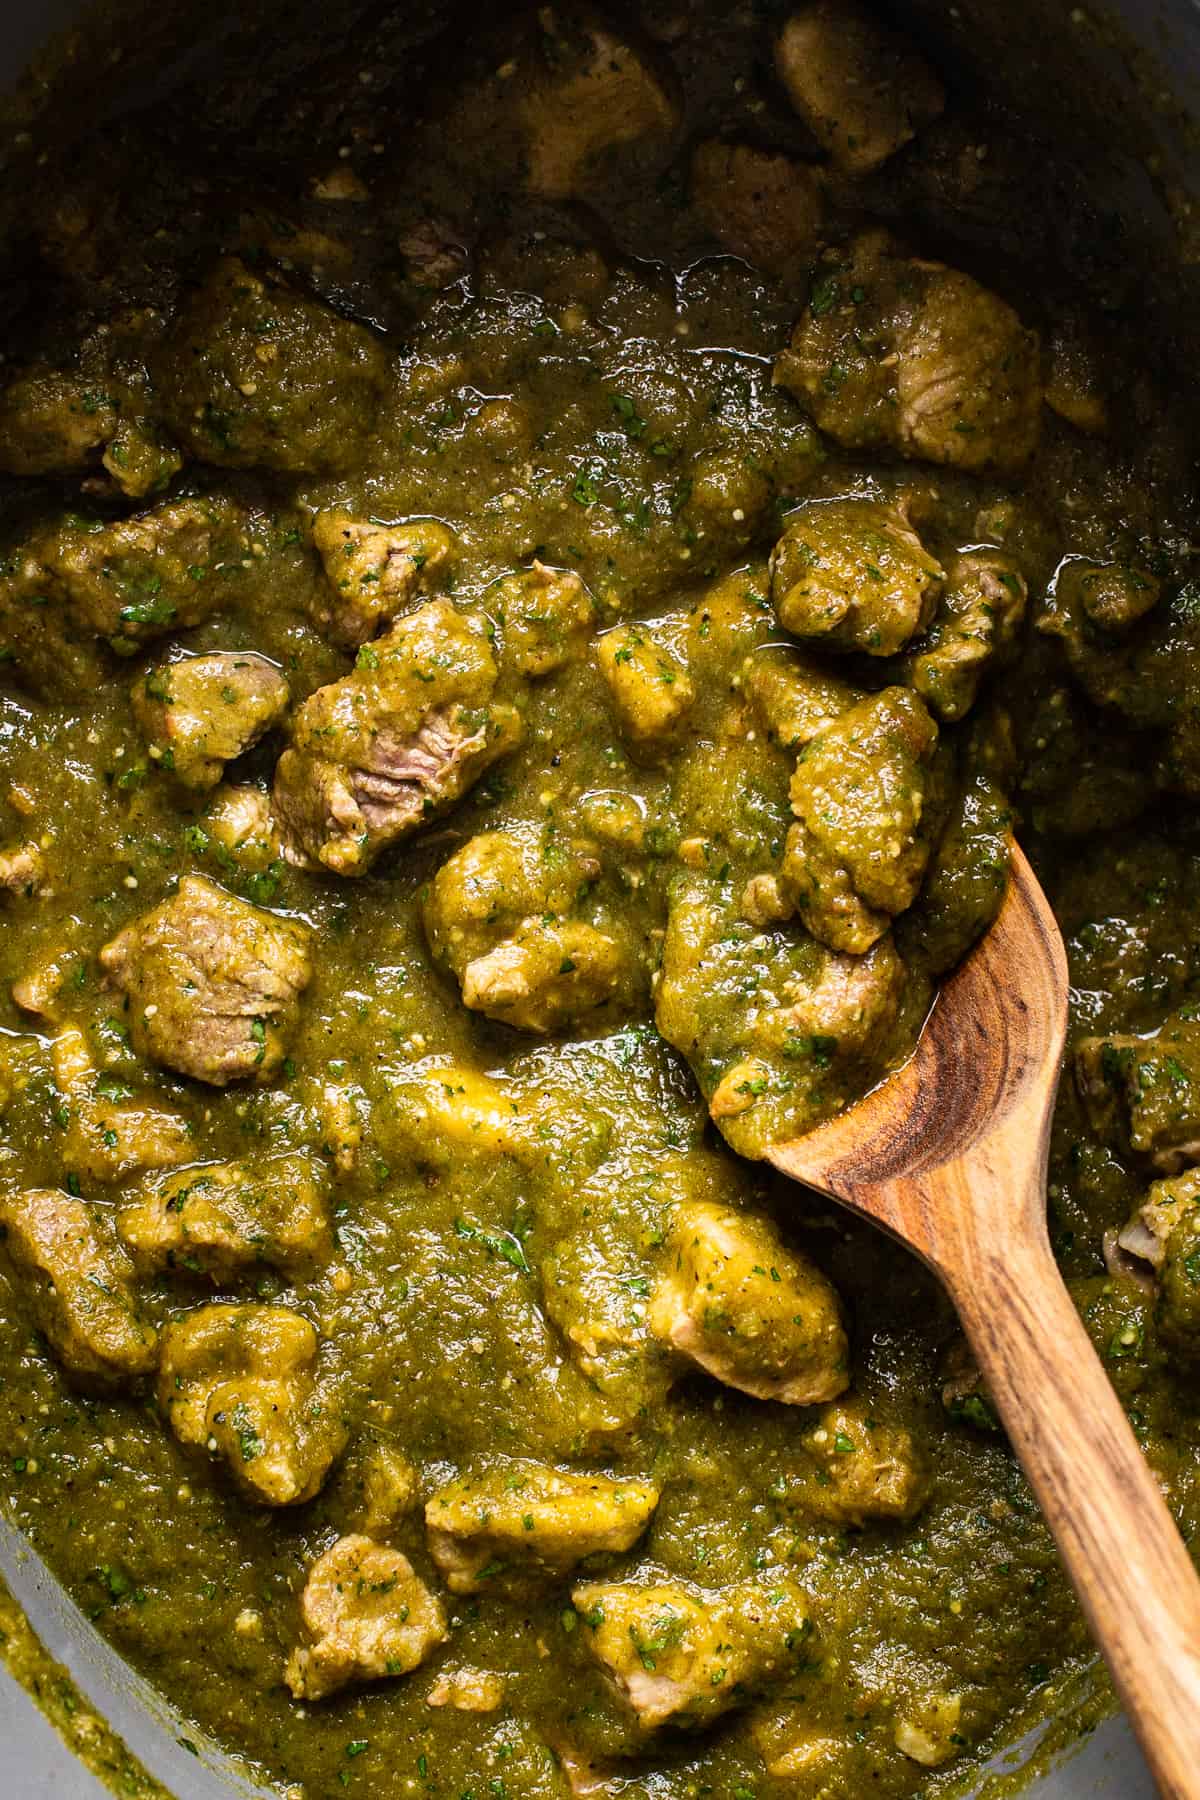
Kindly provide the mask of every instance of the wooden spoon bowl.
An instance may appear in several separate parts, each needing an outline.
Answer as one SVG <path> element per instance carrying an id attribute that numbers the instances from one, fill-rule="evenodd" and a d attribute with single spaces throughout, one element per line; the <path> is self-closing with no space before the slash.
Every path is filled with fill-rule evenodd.
<path id="1" fill-rule="evenodd" d="M 1058 1271 L 1046 1227 L 1045 1186 L 1051 1120 L 1066 1034 L 1068 990 L 1066 955 L 1055 918 L 1022 852 L 1014 848 L 1009 890 L 993 927 L 943 986 L 914 1054 L 902 1068 L 848 1111 L 802 1138 L 775 1146 L 767 1155 L 777 1169 L 874 1220 L 920 1255 L 942 1279 L 957 1309 L 993 1401 L 1032 1487 L 1163 1795 L 1200 1800 L 1200 1581 L 1152 1474 Z"/>

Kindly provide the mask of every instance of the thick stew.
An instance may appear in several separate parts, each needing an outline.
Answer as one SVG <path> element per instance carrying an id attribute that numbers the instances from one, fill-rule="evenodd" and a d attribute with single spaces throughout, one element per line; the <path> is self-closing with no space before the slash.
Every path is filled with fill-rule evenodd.
<path id="1" fill-rule="evenodd" d="M 1189 420 L 1139 267 L 1044 152 L 922 44 L 849 0 L 722 7 L 654 0 L 633 19 L 550 5 L 419 39 L 400 9 L 350 7 L 341 39 L 298 40 L 43 154 L 5 281 L 0 417 L 0 1498 L 102 1632 L 193 1721 L 281 1795 L 764 1800 L 942 1795 L 1081 1680 L 1092 1652 L 1053 1551 L 943 1296 L 898 1247 L 767 1170 L 763 1152 L 849 1104 L 907 1055 L 937 989 L 999 907 L 1014 828 L 1032 853 L 1070 939 L 1074 1038 L 1054 1138 L 1051 1226 L 1074 1296 L 1185 1531 L 1200 1525 L 1200 835 L 1200 620 Z"/>

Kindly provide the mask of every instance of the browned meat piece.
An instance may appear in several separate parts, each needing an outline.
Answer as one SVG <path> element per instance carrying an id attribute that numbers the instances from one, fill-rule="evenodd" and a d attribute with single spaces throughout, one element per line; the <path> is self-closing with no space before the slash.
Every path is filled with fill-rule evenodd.
<path id="1" fill-rule="evenodd" d="M 138 1171 L 171 1168 L 191 1159 L 196 1151 L 188 1122 L 149 1097 L 98 1075 L 82 1032 L 71 1024 L 60 1029 L 52 1045 L 52 1065 L 62 1113 L 67 1115 L 61 1151 L 63 1169 L 83 1182 L 113 1182 Z"/>
<path id="2" fill-rule="evenodd" d="M 523 728 L 516 708 L 495 698 L 498 669 L 483 626 L 462 616 L 446 600 L 437 600 L 410 614 L 374 644 L 363 646 L 354 672 L 310 696 L 294 717 L 291 748 L 281 757 L 275 777 L 274 804 L 286 858 L 300 867 L 323 867 L 344 875 L 362 875 L 379 854 L 458 799 L 492 763 L 519 743 Z"/>
<path id="3" fill-rule="evenodd" d="M 351 1453 L 339 1474 L 338 1495 L 354 1530 L 380 1542 L 390 1541 L 401 1522 L 418 1504 L 419 1478 L 417 1469 L 394 1444 L 384 1441 L 363 1445 L 362 1440 Z"/>
<path id="4" fill-rule="evenodd" d="M 934 761 L 938 732 L 923 703 L 906 688 L 891 687 L 858 703 L 812 740 L 798 762 L 790 789 L 797 822 L 789 829 L 781 875 L 784 894 L 792 900 L 812 935 L 835 950 L 860 956 L 885 934 L 891 921 L 914 902 L 941 825 Z"/>
<path id="5" fill-rule="evenodd" d="M 934 1690 L 911 1697 L 896 1718 L 893 1728 L 893 1741 L 901 1753 L 924 1768 L 935 1768 L 962 1752 L 965 1742 L 960 1727 L 962 1711 L 962 1696 L 956 1693 Z"/>
<path id="6" fill-rule="evenodd" d="M 32 1190 L 0 1198 L 0 1229 L 17 1277 L 18 1290 L 27 1300 L 37 1323 L 70 1376 L 82 1386 L 106 1390 L 152 1370 L 156 1360 L 156 1333 L 138 1317 L 132 1286 L 133 1269 L 123 1251 L 106 1236 L 92 1210 L 81 1200 L 55 1190 Z"/>
<path id="7" fill-rule="evenodd" d="M 553 1032 L 583 1017 L 627 1004 L 638 983 L 641 967 L 627 929 L 602 894 L 593 894 L 601 871 L 590 846 L 541 833 L 533 826 L 475 835 L 444 864 L 430 886 L 423 910 L 426 933 L 437 963 L 450 969 L 461 984 L 464 1005 L 521 1030 Z"/>
<path id="8" fill-rule="evenodd" d="M 901 1009 L 919 1014 L 926 983 L 905 967 L 888 932 L 863 956 L 827 951 L 805 932 L 731 930 L 728 900 L 714 893 L 707 878 L 677 879 L 670 892 L 660 977 L 654 992 L 658 1031 L 687 1058 L 723 1135 L 741 1155 L 762 1156 L 768 1146 L 798 1135 L 858 1096 L 898 1044 Z"/>
<path id="9" fill-rule="evenodd" d="M 407 279 L 417 288 L 440 291 L 460 280 L 467 270 L 469 259 L 467 246 L 458 239 L 452 227 L 435 218 L 428 218 L 416 222 L 399 233 L 396 242 L 404 260 Z"/>
<path id="10" fill-rule="evenodd" d="M 314 198 L 322 202 L 339 204 L 361 204 L 369 198 L 369 188 L 347 162 L 339 161 L 325 175 L 315 178 L 312 183 L 312 191 Z"/>
<path id="11" fill-rule="evenodd" d="M 299 996 L 312 976 L 307 927 L 279 918 L 229 894 L 201 877 L 186 877 L 175 895 L 134 922 L 100 950 L 100 962 L 108 977 L 125 993 L 134 1048 L 183 1074 L 221 1087 L 245 1076 L 267 1081 L 282 1063 Z"/>
<path id="12" fill-rule="evenodd" d="M 599 22 L 585 25 L 547 5 L 538 14 L 546 73 L 523 89 L 516 107 L 525 140 L 527 182 L 534 192 L 548 198 L 566 198 L 584 187 L 597 159 L 607 150 L 647 139 L 669 140 L 678 125 L 678 110 L 644 54 Z"/>
<path id="13" fill-rule="evenodd" d="M 941 82 L 919 55 L 866 8 L 850 0 L 814 0 L 798 9 L 785 23 L 776 45 L 776 67 L 793 105 L 836 165 L 850 174 L 866 174 L 880 165 L 943 112 L 945 97 Z"/>
<path id="14" fill-rule="evenodd" d="M 328 1184 L 324 1166 L 306 1155 L 279 1155 L 252 1162 L 192 1166 L 146 1183 L 137 1198 L 119 1208 L 116 1230 L 139 1267 L 148 1272 L 173 1268 L 208 1277 L 224 1286 L 243 1271 L 269 1265 L 285 1270 L 310 1271 L 332 1255 L 332 1239 L 325 1197 Z"/>
<path id="15" fill-rule="evenodd" d="M 596 1800 L 597 1796 L 612 1796 L 621 1792 L 625 1785 L 626 1778 L 618 1764 L 605 1762 L 567 1742 L 554 1742 L 552 1746 L 560 1769 L 572 1796 L 577 1800 Z"/>
<path id="16" fill-rule="evenodd" d="M 228 858 L 251 874 L 266 871 L 279 855 L 279 844 L 268 795 L 255 786 L 230 784 L 220 786 L 213 794 L 191 838 L 202 849 L 208 846 L 194 835 L 197 831 L 216 848 L 217 862 L 228 868 Z"/>
<path id="17" fill-rule="evenodd" d="M 0 561 L 0 666 L 35 694 L 57 701 L 95 694 L 109 675 L 94 632 L 74 615 L 34 551 L 21 551 Z"/>
<path id="18" fill-rule="evenodd" d="M 813 1720 L 807 1706 L 783 1696 L 780 1702 L 760 1707 L 751 1726 L 752 1737 L 770 1776 L 781 1778 L 807 1777 L 806 1783 L 817 1777 L 828 1783 L 845 1764 L 853 1743 L 853 1720 L 841 1731 L 827 1729 Z"/>
<path id="19" fill-rule="evenodd" d="M 450 567 L 457 551 L 457 540 L 448 527 L 435 520 L 421 519 L 395 524 L 359 519 L 345 509 L 334 508 L 320 512 L 313 524 L 313 539 L 335 597 L 321 596 L 314 616 L 317 625 L 338 643 L 356 649 L 402 612 L 412 598 L 425 594 Z"/>
<path id="20" fill-rule="evenodd" d="M 373 334 L 279 278 L 255 272 L 234 256 L 223 259 L 183 304 L 165 337 L 155 372 L 167 422 L 180 443 L 199 460 L 231 468 L 265 467 L 295 472 L 334 472 L 356 459 L 375 421 L 387 372 L 386 354 Z"/>
<path id="21" fill-rule="evenodd" d="M 829 1068 L 846 1070 L 848 1096 L 854 1092 L 850 1083 L 872 1067 L 888 1043 L 900 1011 L 908 977 L 889 932 L 861 956 L 826 953 L 815 976 L 787 981 L 785 1004 L 755 1018 L 751 1043 L 765 1053 L 737 1061 L 726 1071 L 708 1099 L 710 1114 L 723 1128 L 751 1107 L 774 1061 L 781 1058 L 794 1072 L 794 1085 L 799 1088 L 804 1077 L 818 1086 Z"/>
<path id="22" fill-rule="evenodd" d="M 586 587 L 574 571 L 549 568 L 535 559 L 530 568 L 504 578 L 488 595 L 488 609 L 502 629 L 504 663 L 516 673 L 535 680 L 555 672 L 583 654 L 595 623 L 595 607 Z"/>
<path id="23" fill-rule="evenodd" d="M 1200 710 L 1195 706 L 1197 653 L 1200 646 L 1200 615 L 1191 581 L 1161 583 L 1147 570 L 1128 563 L 1099 563 L 1073 556 L 1065 559 L 1053 578 L 1037 622 L 1038 631 L 1060 639 L 1072 677 L 1093 705 L 1110 714 L 1101 728 L 1108 787 L 1120 791 L 1120 775 L 1143 807 L 1148 796 L 1144 769 L 1127 765 L 1141 762 L 1141 747 L 1121 726 L 1158 735 L 1153 778 L 1164 790 L 1194 799 L 1200 795 Z M 1097 779 L 1079 780 L 1077 762 L 1059 780 L 1082 813 L 1088 809 L 1078 797 L 1081 791 L 1104 826 L 1113 823 L 1111 806 L 1096 799 Z"/>
<path id="24" fill-rule="evenodd" d="M 772 1020 L 765 1034 L 788 1056 L 798 1057 L 802 1051 L 814 1051 L 818 1058 L 844 1055 L 862 1070 L 879 1058 L 899 1012 L 907 983 L 904 965 L 888 933 L 864 955 L 830 954 L 822 960 L 819 977 L 806 987 L 798 982 L 791 985 L 787 1003 Z"/>
<path id="25" fill-rule="evenodd" d="M 0 851 L 0 891 L 32 895 L 41 879 L 44 869 L 44 857 L 40 847 L 31 843 L 24 843 L 8 850 Z"/>
<path id="26" fill-rule="evenodd" d="M 520 1159 L 534 1153 L 537 1133 L 532 1114 L 523 1108 L 510 1088 L 460 1063 L 438 1060 L 431 1064 L 415 1066 L 405 1077 L 394 1080 L 384 1131 L 393 1133 L 398 1152 L 424 1168 L 463 1163 L 474 1157 L 510 1156 Z"/>
<path id="27" fill-rule="evenodd" d="M 930 1486 L 927 1464 L 909 1430 L 877 1420 L 864 1402 L 851 1396 L 824 1408 L 817 1425 L 800 1440 L 816 1465 L 815 1476 L 803 1487 L 803 1507 L 837 1526 L 862 1527 L 869 1519 L 911 1520 L 924 1504 Z"/>
<path id="28" fill-rule="evenodd" d="M 888 656 L 903 648 L 931 619 L 944 578 L 938 562 L 929 554 L 902 513 L 872 501 L 850 498 L 804 504 L 796 510 L 770 556 L 771 595 L 777 617 L 786 631 L 823 649 L 864 652 L 873 657 Z"/>
<path id="29" fill-rule="evenodd" d="M 758 927 L 766 927 L 783 922 L 792 915 L 792 903 L 776 873 L 763 872 L 753 876 L 747 881 L 742 891 L 739 910 L 742 918 Z"/>
<path id="30" fill-rule="evenodd" d="M 312 1326 L 296 1312 L 284 1306 L 207 1304 L 168 1324 L 162 1332 L 158 1387 L 158 1405 L 181 1442 L 225 1457 L 236 1485 L 255 1503 L 276 1506 L 300 1505 L 317 1494 L 346 1442 L 346 1429 L 332 1395 L 318 1381 L 318 1338 Z"/>
<path id="31" fill-rule="evenodd" d="M 713 1592 L 692 1590 L 678 1583 L 594 1582 L 575 1587 L 571 1599 L 583 1618 L 588 1648 L 646 1731 L 666 1725 L 703 1727 L 756 1692 L 793 1676 L 809 1645 L 812 1627 L 809 1600 L 797 1582 L 785 1574 Z"/>
<path id="32" fill-rule="evenodd" d="M 462 995 L 465 1006 L 525 1030 L 544 1033 L 562 1029 L 580 1016 L 594 1014 L 613 1001 L 627 981 L 628 969 L 620 943 L 584 921 L 565 920 L 546 927 L 518 927 L 513 935 L 463 971 Z"/>
<path id="33" fill-rule="evenodd" d="M 538 294 L 549 306 L 556 308 L 577 305 L 589 310 L 598 305 L 608 290 L 613 274 L 606 259 L 586 231 L 569 229 L 564 216 L 558 213 L 558 229 L 547 219 L 548 230 L 514 231 L 498 219 L 484 246 L 482 258 L 489 284 L 505 290 L 515 288 Z"/>
<path id="34" fill-rule="evenodd" d="M 772 741 L 787 751 L 796 752 L 864 697 L 863 690 L 855 688 L 790 646 L 773 642 L 759 647 L 744 663 L 743 685 Z"/>
<path id="35" fill-rule="evenodd" d="M 677 1211 L 665 1238 L 663 1270 L 651 1295 L 648 1316 L 651 1331 L 717 1379 L 758 1398 L 808 1406 L 838 1396 L 848 1384 L 848 1347 L 838 1296 L 827 1278 L 803 1255 L 785 1246 L 769 1221 L 709 1202 L 685 1202 Z"/>
<path id="36" fill-rule="evenodd" d="M 1013 649 L 1026 609 L 1029 590 L 1016 564 L 1000 550 L 980 549 L 959 554 L 948 567 L 945 588 L 931 624 L 921 638 L 910 645 L 899 671 L 940 721 L 957 722 L 975 703 L 984 675 Z"/>
<path id="37" fill-rule="evenodd" d="M 122 494 L 129 499 L 144 500 L 164 491 L 183 465 L 182 455 L 150 419 L 143 417 L 121 418 L 103 456 L 102 466 Z"/>
<path id="38" fill-rule="evenodd" d="M 234 500 L 215 496 L 166 502 L 144 512 L 102 525 L 67 519 L 39 534 L 0 567 L 0 647 L 30 685 L 51 695 L 93 688 L 106 674 L 96 649 L 98 642 L 125 656 L 170 631 L 192 627 L 226 604 L 242 585 L 251 545 L 245 512 Z"/>
<path id="39" fill-rule="evenodd" d="M 218 496 L 165 502 L 148 511 L 95 528 L 71 523 L 40 539 L 31 551 L 75 618 L 116 651 L 127 654 L 152 637 L 197 624 L 217 608 L 240 583 L 249 546 L 245 515 L 237 502 Z"/>
<path id="40" fill-rule="evenodd" d="M 1118 1147 L 1122 1153 L 1148 1158 L 1157 1172 L 1171 1176 L 1200 1161 L 1200 1023 L 1189 1006 L 1166 1018 L 1153 1037 L 1120 1034 L 1082 1038 L 1075 1048 L 1075 1080 L 1091 1127 L 1100 1138 Z"/>
<path id="41" fill-rule="evenodd" d="M 643 1533 L 658 1503 L 660 1489 L 650 1483 L 568 1472 L 527 1460 L 506 1461 L 494 1468 L 461 1477 L 438 1491 L 427 1504 L 425 1514 L 430 1551 L 452 1592 L 470 1593 L 533 1574 L 560 1574 L 594 1555 L 628 1550 Z"/>
<path id="42" fill-rule="evenodd" d="M 17 372 L 0 393 L 0 469 L 7 473 L 27 477 L 71 473 L 88 468 L 98 460 L 101 450 L 117 429 L 118 417 L 115 400 L 102 383 L 98 388 L 82 370 L 36 364 Z"/>
<path id="43" fill-rule="evenodd" d="M 610 629 L 597 640 L 596 654 L 622 734 L 637 761 L 655 762 L 678 741 L 696 692 L 687 668 L 669 648 L 657 642 L 642 625 L 632 624 Z"/>
<path id="44" fill-rule="evenodd" d="M 210 788 L 221 780 L 225 763 L 244 753 L 284 716 L 290 696 L 283 674 L 266 658 L 251 652 L 233 652 L 191 657 L 156 665 L 132 685 L 131 696 L 133 715 L 154 757 L 187 787 Z"/>
<path id="45" fill-rule="evenodd" d="M 1046 604 L 1036 624 L 1040 633 L 1062 640 L 1069 660 L 1087 688 L 1090 676 L 1103 670 L 1106 650 L 1111 650 L 1114 639 L 1127 635 L 1135 624 L 1158 605 L 1162 592 L 1161 582 L 1149 571 L 1124 562 L 1098 562 L 1079 556 L 1069 556 L 1059 566 L 1051 582 Z M 1112 700 L 1100 690 L 1096 696 L 1101 704 Z"/>
<path id="46" fill-rule="evenodd" d="M 440 1708 L 448 1705 L 456 1710 L 471 1713 L 484 1713 L 496 1711 L 503 1702 L 506 1686 L 505 1677 L 493 1672 L 467 1666 L 451 1670 L 444 1670 L 426 1696 L 426 1704 L 431 1707 Z"/>
<path id="47" fill-rule="evenodd" d="M 51 1024 L 59 1024 L 64 1016 L 61 991 L 70 969 L 78 966 L 76 953 L 71 945 L 61 945 L 49 949 L 11 985 L 12 998 L 20 1009 Z"/>
<path id="48" fill-rule="evenodd" d="M 1042 408 L 1040 349 L 1036 332 L 1026 330 L 1012 308 L 966 275 L 939 264 L 904 257 L 883 233 L 865 233 L 846 251 L 831 252 L 787 349 L 776 360 L 775 381 L 795 394 L 819 428 L 844 446 L 868 450 L 892 449 L 903 455 L 971 470 L 1014 472 L 1026 464 L 1038 441 Z"/>
<path id="49" fill-rule="evenodd" d="M 786 156 L 747 145 L 712 139 L 699 145 L 692 156 L 691 187 L 693 204 L 710 232 L 731 253 L 774 274 L 785 275 L 800 268 L 816 251 L 823 221 L 822 183 L 817 171 Z"/>
<path id="50" fill-rule="evenodd" d="M 1161 1273 L 1170 1240 L 1176 1228 L 1185 1217 L 1194 1212 L 1200 1199 L 1200 1171 L 1194 1168 L 1180 1175 L 1153 1183 L 1130 1219 L 1118 1235 L 1117 1244 L 1126 1255 L 1148 1265 L 1155 1275 Z"/>
<path id="51" fill-rule="evenodd" d="M 1090 435 L 1102 435 L 1109 428 L 1109 410 L 1102 371 L 1108 359 L 1106 343 L 1092 336 L 1082 318 L 1058 315 L 1054 323 L 1047 348 L 1046 403 L 1057 414 L 1077 429 Z"/>
<path id="52" fill-rule="evenodd" d="M 411 1673 L 449 1635 L 441 1603 L 417 1576 L 404 1555 L 357 1534 L 341 1538 L 310 1569 L 300 1602 L 303 1627 L 313 1643 L 293 1651 L 283 1677 L 296 1699 L 320 1700 L 353 1682 L 367 1682 Z"/>
<path id="53" fill-rule="evenodd" d="M 630 1273 L 628 1236 L 612 1203 L 611 1162 L 575 1192 L 576 1227 L 559 1239 L 540 1265 L 541 1306 L 562 1337 L 573 1364 L 612 1407 L 616 1432 L 662 1415 L 670 1386 L 682 1369 L 672 1354 L 651 1335 L 645 1301 L 649 1281 L 642 1273 Z M 652 1175 L 633 1153 L 620 1178 L 634 1183 L 657 1219 L 660 1207 L 684 1183 L 696 1181 L 695 1163 L 717 1164 L 711 1153 L 686 1152 L 654 1164 Z M 716 1181 L 724 1180 L 728 1171 L 718 1167 Z"/>
<path id="54" fill-rule="evenodd" d="M 1153 1183 L 1134 1218 L 1120 1236 L 1120 1246 L 1131 1257 L 1143 1257 L 1155 1272 L 1157 1292 L 1157 1322 L 1161 1339 L 1173 1354 L 1173 1360 L 1194 1367 L 1200 1347 L 1200 1169 L 1193 1168 L 1174 1178 Z"/>
<path id="55" fill-rule="evenodd" d="M 0 392 L 0 470 L 18 476 L 72 475 L 103 466 L 127 497 L 138 498 L 158 489 L 181 464 L 142 412 L 149 401 L 145 367 L 146 352 L 161 331 L 161 318 L 154 310 L 137 308 L 116 312 L 85 333 L 66 362 L 40 356 L 13 372 Z M 78 244 L 71 260 L 71 277 L 79 276 Z M 151 462 L 157 462 L 158 485 L 151 473 Z"/>

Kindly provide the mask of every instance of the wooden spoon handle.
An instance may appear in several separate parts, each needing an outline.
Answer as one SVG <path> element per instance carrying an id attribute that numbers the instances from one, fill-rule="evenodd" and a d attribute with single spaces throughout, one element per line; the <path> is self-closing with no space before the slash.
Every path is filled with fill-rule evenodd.
<path id="1" fill-rule="evenodd" d="M 982 1245 L 946 1278 L 1000 1416 L 1030 1482 L 1161 1791 L 1172 1800 L 1200 1800 L 1200 1582 L 1166 1504 L 1059 1274 L 1045 1231 L 1034 1230 L 1002 1244 Z"/>

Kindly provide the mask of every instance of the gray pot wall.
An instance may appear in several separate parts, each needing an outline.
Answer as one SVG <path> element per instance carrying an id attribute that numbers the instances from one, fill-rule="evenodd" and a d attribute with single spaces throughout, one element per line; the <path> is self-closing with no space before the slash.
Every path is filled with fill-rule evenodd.
<path id="1" fill-rule="evenodd" d="M 244 1800 L 261 1793 L 222 1765 L 217 1755 L 199 1761 L 179 1745 L 184 1728 L 97 1635 L 39 1561 L 0 1518 L 0 1567 L 49 1651 L 66 1664 L 89 1702 L 113 1725 L 133 1751 L 179 1800 Z M 0 1665 L 0 1796 L 10 1800 L 109 1800 L 108 1791 L 77 1761 L 23 1691 Z M 1108 1721 L 1089 1741 L 1028 1790 L 1027 1800 L 1153 1800 L 1154 1787 L 1123 1720 Z M 1113 8 L 1143 45 L 1159 59 L 1174 92 L 1189 105 L 1200 99 L 1200 1 L 1115 0 Z M 0 91 L 11 85 L 41 41 L 84 9 L 85 0 L 0 0 Z M 1003 0 L 995 0 L 994 20 L 1003 16 Z"/>

